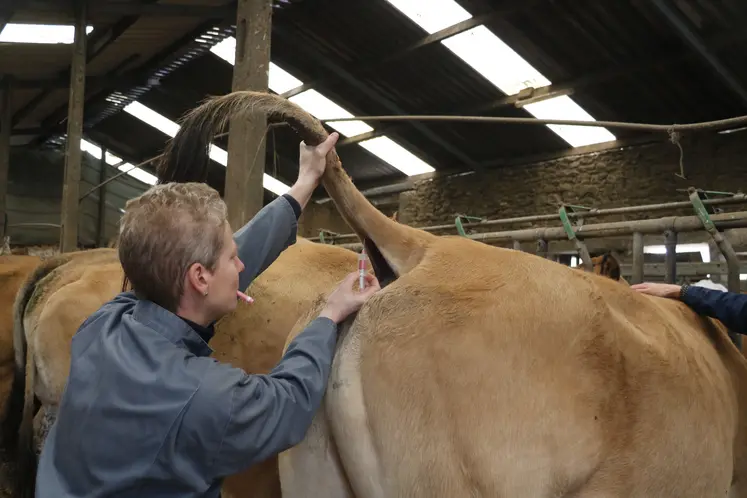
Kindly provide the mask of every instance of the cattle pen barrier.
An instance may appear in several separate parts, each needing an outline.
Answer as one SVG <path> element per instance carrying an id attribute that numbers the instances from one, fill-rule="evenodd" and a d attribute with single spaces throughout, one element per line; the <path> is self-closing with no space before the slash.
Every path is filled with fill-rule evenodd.
<path id="1" fill-rule="evenodd" d="M 548 258 L 548 243 L 554 241 L 573 241 L 583 265 L 587 271 L 591 269 L 590 257 L 584 241 L 591 239 L 632 236 L 632 284 L 641 283 L 645 274 L 643 235 L 663 235 L 665 250 L 664 274 L 666 283 L 675 283 L 677 275 L 676 249 L 678 234 L 691 232 L 706 231 L 726 261 L 727 287 L 731 292 L 740 292 L 740 262 L 732 245 L 721 231 L 731 229 L 747 228 L 747 211 L 724 212 L 716 213 L 706 207 L 747 204 L 747 196 L 741 193 L 708 199 L 705 191 L 689 188 L 689 201 L 603 209 L 582 208 L 569 212 L 566 206 L 561 206 L 558 213 L 465 223 L 461 222 L 462 216 L 457 216 L 454 224 L 416 228 L 431 232 L 445 232 L 456 230 L 460 236 L 491 245 L 512 245 L 513 249 L 522 251 L 521 242 L 537 242 L 536 255 Z M 659 218 L 574 225 L 570 223 L 571 217 L 580 221 L 594 217 L 625 214 L 646 214 L 689 207 L 696 213 L 691 216 L 668 216 Z M 328 232 L 309 240 L 336 245 L 358 252 L 362 249 L 361 241 L 341 243 L 339 241 L 359 239 L 356 234 L 336 234 Z M 542 222 L 560 219 L 561 226 L 536 227 L 514 230 L 466 233 L 465 228 L 472 228 Z M 741 350 L 741 336 L 730 333 L 732 339 Z M 698 263 L 711 265 L 712 269 L 720 269 L 724 266 L 719 263 Z"/>

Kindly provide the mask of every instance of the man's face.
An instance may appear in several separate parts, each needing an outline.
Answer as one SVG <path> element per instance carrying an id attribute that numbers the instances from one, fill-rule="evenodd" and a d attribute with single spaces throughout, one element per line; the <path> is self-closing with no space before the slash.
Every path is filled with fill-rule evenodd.
<path id="1" fill-rule="evenodd" d="M 237 249 L 230 226 L 226 222 L 224 233 L 224 240 L 223 249 L 210 279 L 209 292 L 206 302 L 213 316 L 220 317 L 234 310 L 237 304 L 237 295 L 239 274 L 245 267 L 238 257 Z"/>

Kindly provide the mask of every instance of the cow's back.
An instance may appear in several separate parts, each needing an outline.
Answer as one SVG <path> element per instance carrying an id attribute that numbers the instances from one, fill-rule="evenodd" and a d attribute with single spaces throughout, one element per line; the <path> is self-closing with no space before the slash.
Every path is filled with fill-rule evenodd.
<path id="1" fill-rule="evenodd" d="M 732 449 L 737 433 L 738 402 L 730 372 L 713 343 L 726 337 L 722 330 L 712 330 L 683 305 L 645 296 L 606 278 L 575 271 L 530 255 L 453 240 L 440 242 L 415 269 L 390 285 L 365 305 L 337 352 L 326 401 L 332 430 L 348 475 L 361 489 L 360 498 L 382 493 L 387 496 L 463 496 L 469 491 L 488 496 L 612 496 L 724 496 L 731 485 Z"/>

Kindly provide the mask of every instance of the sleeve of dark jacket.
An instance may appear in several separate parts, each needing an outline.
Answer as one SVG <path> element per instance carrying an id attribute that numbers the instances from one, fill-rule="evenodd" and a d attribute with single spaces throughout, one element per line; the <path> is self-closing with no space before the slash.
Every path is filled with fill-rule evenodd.
<path id="1" fill-rule="evenodd" d="M 245 290 L 253 280 L 275 261 L 282 251 L 296 242 L 297 222 L 301 212 L 300 204 L 293 198 L 287 194 L 277 198 L 264 207 L 245 225 L 234 234 L 234 239 L 237 245 L 239 258 L 245 267 L 239 276 L 239 290 Z"/>
<path id="2" fill-rule="evenodd" d="M 694 286 L 690 286 L 685 291 L 681 300 L 697 313 L 706 316 L 717 319 L 733 332 L 741 334 L 747 334 L 747 295 Z"/>
<path id="3" fill-rule="evenodd" d="M 198 459 L 206 464 L 205 475 L 218 478 L 237 473 L 293 446 L 302 441 L 324 396 L 336 342 L 336 323 L 321 317 L 314 320 L 290 344 L 278 365 L 267 375 L 252 375 L 223 363 L 214 362 L 209 367 L 201 385 L 191 402 L 184 421 L 190 428 L 186 431 L 204 440 L 204 444 L 195 445 L 204 448 L 215 448 L 214 453 Z"/>

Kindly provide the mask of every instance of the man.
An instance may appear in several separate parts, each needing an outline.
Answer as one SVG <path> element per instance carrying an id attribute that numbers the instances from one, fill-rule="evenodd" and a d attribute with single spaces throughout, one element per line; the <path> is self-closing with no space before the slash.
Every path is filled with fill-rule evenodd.
<path id="1" fill-rule="evenodd" d="M 120 225 L 119 258 L 134 291 L 121 293 L 85 320 L 72 340 L 70 372 L 55 422 L 48 435 L 40 458 L 36 486 L 38 498 L 98 497 L 218 497 L 222 479 L 301 442 L 322 399 L 336 342 L 336 326 L 380 289 L 377 281 L 369 276 L 366 291 L 353 290 L 357 273 L 353 271 L 329 297 L 325 309 L 290 345 L 280 363 L 267 375 L 251 375 L 209 357 L 213 323 L 237 306 L 237 292 L 271 264 L 287 246 L 295 242 L 297 220 L 325 170 L 325 156 L 337 141 L 337 133 L 315 148 L 301 144 L 299 177 L 288 193 L 269 204 L 233 236 L 226 220 L 226 207 L 216 191 L 201 183 L 156 185 L 141 196 L 128 202 Z"/>
<path id="2" fill-rule="evenodd" d="M 644 283 L 631 286 L 634 290 L 650 295 L 681 300 L 697 313 L 720 321 L 730 330 L 736 333 L 747 334 L 747 295 L 696 286 L 652 283 Z"/>

